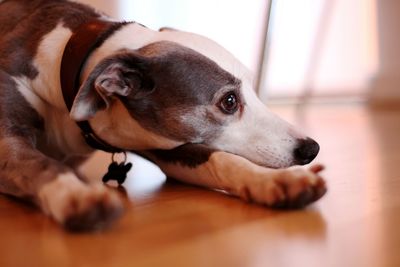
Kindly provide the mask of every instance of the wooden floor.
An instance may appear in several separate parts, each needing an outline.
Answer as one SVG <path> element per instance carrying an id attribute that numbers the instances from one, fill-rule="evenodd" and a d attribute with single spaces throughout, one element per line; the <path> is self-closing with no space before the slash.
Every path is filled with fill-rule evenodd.
<path id="1" fill-rule="evenodd" d="M 58 266 L 192 266 L 308 266 L 400 266 L 400 110 L 371 111 L 358 106 L 332 105 L 328 106 L 313 106 L 301 112 L 296 112 L 291 108 L 274 108 L 276 112 L 296 124 L 300 125 L 321 143 L 322 150 L 316 161 L 326 164 L 327 168 L 324 174 L 329 186 L 328 194 L 316 204 L 306 209 L 297 211 L 273 211 L 257 205 L 245 203 L 235 198 L 218 193 L 165 180 L 162 174 L 135 160 L 135 169 L 125 185 L 128 206 L 124 217 L 113 227 L 107 231 L 88 234 L 73 234 L 66 232 L 33 208 L 0 195 L 0 266 Z M 107 167 L 108 156 L 99 154 L 84 167 L 91 177 L 100 176 Z"/>

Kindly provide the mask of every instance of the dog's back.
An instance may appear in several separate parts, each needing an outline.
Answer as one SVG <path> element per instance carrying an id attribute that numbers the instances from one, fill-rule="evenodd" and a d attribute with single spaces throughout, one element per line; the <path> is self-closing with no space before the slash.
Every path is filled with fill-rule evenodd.
<path id="1" fill-rule="evenodd" d="M 31 64 L 32 58 L 35 56 L 36 50 L 43 36 L 56 27 L 58 23 L 62 22 L 67 28 L 74 29 L 87 20 L 100 16 L 94 10 L 89 7 L 76 3 L 63 0 L 7 0 L 0 3 L 0 68 L 13 76 L 18 76 L 23 75 L 32 79 L 36 76 L 36 70 Z"/>
<path id="2" fill-rule="evenodd" d="M 33 17 L 45 7 L 48 3 L 66 2 L 62 0 L 60 1 L 56 0 L 52 1 L 46 0 L 5 0 L 0 2 L 0 25 L 3 25 L 0 29 L 0 40 L 4 38 L 6 34 L 13 31 L 17 26 L 25 23 L 25 21 L 29 20 L 29 17 Z"/>
<path id="3" fill-rule="evenodd" d="M 40 1 L 32 0 L 34 1 L 24 0 L 17 1 L 0 1 L 0 25 L 2 25 L 0 28 L 0 41 L 20 23 L 23 18 L 33 13 L 37 6 L 39 2 L 44 2 Z M 11 13 L 14 16 L 10 16 Z"/>

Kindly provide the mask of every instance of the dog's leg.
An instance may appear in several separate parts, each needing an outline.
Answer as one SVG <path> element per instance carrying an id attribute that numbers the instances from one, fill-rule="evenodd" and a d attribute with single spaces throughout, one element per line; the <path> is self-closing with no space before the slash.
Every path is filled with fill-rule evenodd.
<path id="1" fill-rule="evenodd" d="M 73 170 L 46 156 L 32 147 L 24 139 L 16 137 L 9 137 L 0 140 L 0 149 L 2 156 L 0 160 L 0 192 L 10 195 L 29 200 L 36 204 L 47 214 L 52 217 L 58 222 L 73 230 L 85 230 L 94 229 L 106 225 L 118 217 L 122 211 L 122 204 L 120 199 L 116 193 L 107 189 L 101 184 L 86 184 L 79 179 Z"/>
<path id="2" fill-rule="evenodd" d="M 325 181 L 317 174 L 324 168 L 320 165 L 315 165 L 309 168 L 297 167 L 293 167 L 285 169 L 272 169 L 259 166 L 239 156 L 224 152 L 216 151 L 217 152 L 205 151 L 199 153 L 197 149 L 180 148 L 185 150 L 185 157 L 177 157 L 174 153 L 182 151 L 171 151 L 171 154 L 155 152 L 146 155 L 157 164 L 167 175 L 188 183 L 216 189 L 221 189 L 240 197 L 248 201 L 252 201 L 272 207 L 279 208 L 300 208 L 319 199 L 325 194 L 326 190 Z M 197 157 L 198 161 L 193 161 Z"/>
<path id="3" fill-rule="evenodd" d="M 45 136 L 44 123 L 40 116 L 26 101 L 23 96 L 19 94 L 15 83 L 12 78 L 0 71 L 0 193 L 9 195 L 28 200 L 34 203 L 55 220 L 67 227 L 79 230 L 90 229 L 106 224 L 114 220 L 122 212 L 122 203 L 117 193 L 107 190 L 102 184 L 94 185 L 85 183 L 79 179 L 73 169 L 47 156 L 38 150 L 36 140 L 38 136 Z"/>

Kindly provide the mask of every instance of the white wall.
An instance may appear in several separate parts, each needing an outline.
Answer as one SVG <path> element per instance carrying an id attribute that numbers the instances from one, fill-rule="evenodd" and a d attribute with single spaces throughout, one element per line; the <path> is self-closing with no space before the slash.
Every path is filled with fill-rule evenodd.
<path id="1" fill-rule="evenodd" d="M 299 95 L 306 86 L 312 86 L 317 94 L 338 95 L 369 95 L 372 102 L 379 102 L 391 100 L 400 100 L 400 1 L 396 0 L 300 0 L 275 0 L 276 6 L 272 27 L 271 49 L 267 59 L 268 65 L 262 92 L 264 98 Z M 170 26 L 203 34 L 218 41 L 232 52 L 252 70 L 256 72 L 261 40 L 260 33 L 265 22 L 267 0 L 205 0 L 201 1 L 195 0 L 79 0 L 88 3 L 116 18 L 135 20 L 155 29 L 164 26 Z M 315 70 L 309 76 L 310 59 L 317 46 L 319 50 L 319 55 L 314 63 Z M 326 23 L 322 40 L 318 39 L 315 47 L 315 35 L 322 20 Z M 320 14 L 327 2 L 332 9 L 328 14 L 329 18 L 322 18 Z"/>
<path id="2" fill-rule="evenodd" d="M 263 98 L 269 98 L 301 95 L 305 88 L 311 87 L 315 95 L 365 95 L 371 79 L 375 75 L 378 65 L 378 49 L 376 19 L 376 0 L 280 0 L 275 2 L 270 39 L 271 43 L 269 56 L 266 60 L 268 65 L 263 84 Z"/>
<path id="3" fill-rule="evenodd" d="M 379 42 L 379 69 L 371 84 L 370 96 L 369 100 L 373 103 L 378 104 L 383 104 L 389 102 L 400 103 L 400 1 L 396 0 L 386 0 L 384 1 L 377 1 L 378 38 Z"/>
<path id="4" fill-rule="evenodd" d="M 100 10 L 103 10 L 110 15 L 120 19 L 137 21 L 153 29 L 157 30 L 162 27 L 167 26 L 182 30 L 189 31 L 204 35 L 216 41 L 229 50 L 251 70 L 255 73 L 257 70 L 262 36 L 260 33 L 263 29 L 265 21 L 267 0 L 108 0 L 79 0 L 82 2 L 88 3 Z"/>

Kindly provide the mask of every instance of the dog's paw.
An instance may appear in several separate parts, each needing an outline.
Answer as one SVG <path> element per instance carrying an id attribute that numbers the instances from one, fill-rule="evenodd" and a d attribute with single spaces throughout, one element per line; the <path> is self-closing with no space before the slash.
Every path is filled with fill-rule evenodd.
<path id="1" fill-rule="evenodd" d="M 68 202 L 64 204 L 63 210 L 64 216 L 62 223 L 67 229 L 75 231 L 84 231 L 105 228 L 122 215 L 123 209 L 123 205 L 119 196 L 114 192 L 101 185 L 91 186 L 84 192 L 83 192 L 78 196 L 71 195 L 68 200 Z"/>
<path id="2" fill-rule="evenodd" d="M 277 186 L 284 194 L 284 198 L 277 201 L 270 206 L 276 208 L 301 208 L 321 198 L 327 192 L 326 184 L 322 177 L 318 174 L 325 168 L 321 165 L 313 165 L 307 169 L 302 167 L 294 167 L 283 170 L 281 174 L 274 180 Z"/>
<path id="3" fill-rule="evenodd" d="M 74 181 L 67 182 L 71 178 L 67 177 L 61 180 L 57 180 L 44 186 L 41 192 L 41 201 L 43 210 L 57 221 L 68 229 L 74 231 L 87 231 L 105 228 L 122 215 L 123 209 L 123 202 L 117 193 L 110 190 L 101 184 L 88 185 L 77 183 Z"/>
<path id="4" fill-rule="evenodd" d="M 262 179 L 258 180 L 259 182 L 243 188 L 240 193 L 241 197 L 247 200 L 251 200 L 261 204 L 264 204 L 272 208 L 289 209 L 301 208 L 321 198 L 327 191 L 325 181 L 320 177 L 319 172 L 323 170 L 323 165 L 314 165 L 307 169 L 302 167 L 292 167 L 287 169 L 275 170 L 271 177 L 271 173 Z"/>

